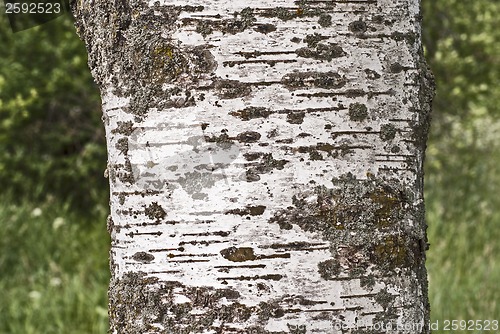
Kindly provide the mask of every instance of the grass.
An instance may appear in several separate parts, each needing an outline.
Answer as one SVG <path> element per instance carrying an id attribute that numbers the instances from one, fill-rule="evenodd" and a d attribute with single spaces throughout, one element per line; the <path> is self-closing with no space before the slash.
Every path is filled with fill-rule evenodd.
<path id="1" fill-rule="evenodd" d="M 431 322 L 439 321 L 439 329 L 432 333 L 455 333 L 459 334 L 500 333 L 500 328 L 487 330 L 463 329 L 445 331 L 443 325 L 446 320 L 462 320 L 462 324 L 473 324 L 469 321 L 500 320 L 500 195 L 500 176 L 498 165 L 500 158 L 500 147 L 497 136 L 500 126 L 500 120 L 484 115 L 480 115 L 467 122 L 462 122 L 458 119 L 452 119 L 451 123 L 455 127 L 445 136 L 437 137 L 432 135 L 440 130 L 434 127 L 428 149 L 426 188 L 427 220 L 429 226 L 428 233 L 431 245 L 428 255 L 427 265 L 429 276 L 429 292 L 431 303 Z"/>
<path id="2" fill-rule="evenodd" d="M 0 300 L 0 334 L 86 334 L 107 332 L 107 286 L 109 279 L 108 258 L 109 240 L 105 227 L 105 213 L 92 217 L 78 217 L 63 206 L 57 203 L 48 203 L 38 208 L 27 203 L 21 206 L 11 205 L 8 200 L 1 200 L 0 205 Z"/>
<path id="3" fill-rule="evenodd" d="M 429 236 L 431 248 L 428 254 L 427 266 L 429 275 L 429 292 L 431 303 L 431 322 L 439 322 L 439 330 L 433 333 L 450 333 L 443 328 L 445 320 L 500 320 L 500 267 L 499 263 L 500 245 L 500 230 L 498 224 L 500 218 L 498 214 L 494 217 L 479 217 L 474 221 L 457 220 L 445 222 L 441 220 L 436 211 L 429 210 Z M 452 333 L 497 333 L 500 331 L 459 330 Z"/>

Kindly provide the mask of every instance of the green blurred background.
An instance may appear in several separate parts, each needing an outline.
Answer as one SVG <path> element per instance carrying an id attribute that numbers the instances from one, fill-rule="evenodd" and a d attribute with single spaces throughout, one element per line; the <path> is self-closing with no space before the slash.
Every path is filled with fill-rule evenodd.
<path id="1" fill-rule="evenodd" d="M 107 304 L 106 293 L 109 277 L 108 260 L 109 238 L 105 228 L 105 220 L 108 210 L 108 186 L 103 174 L 106 162 L 105 143 L 98 92 L 87 68 L 85 50 L 81 41 L 76 37 L 70 16 L 66 15 L 41 26 L 14 34 L 10 30 L 6 16 L 0 13 L 0 334 L 76 334 L 105 333 L 107 329 Z M 496 0 L 424 0 L 424 42 L 427 59 L 436 77 L 437 91 L 426 161 L 426 203 L 431 247 L 428 256 L 432 321 L 456 320 L 500 320 L 500 88 L 500 2 Z M 494 333 L 499 331 L 473 330 L 458 330 L 453 333 Z"/>

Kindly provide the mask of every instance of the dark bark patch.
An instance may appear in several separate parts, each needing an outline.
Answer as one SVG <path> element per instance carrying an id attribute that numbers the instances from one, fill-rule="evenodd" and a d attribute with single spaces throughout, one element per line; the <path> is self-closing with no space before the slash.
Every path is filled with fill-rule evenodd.
<path id="1" fill-rule="evenodd" d="M 401 64 L 397 63 L 392 63 L 389 68 L 391 73 L 398 73 L 402 72 L 404 68 L 403 67 Z"/>
<path id="2" fill-rule="evenodd" d="M 254 29 L 255 31 L 263 34 L 267 34 L 269 33 L 277 30 L 276 26 L 272 24 L 258 24 Z"/>
<path id="3" fill-rule="evenodd" d="M 254 9 L 250 8 L 251 7 L 246 7 L 238 13 L 235 13 L 235 16 L 239 17 L 239 23 L 240 21 L 243 28 L 244 29 L 245 29 L 251 26 L 256 20 L 254 13 Z"/>
<path id="4" fill-rule="evenodd" d="M 117 127 L 111 131 L 111 133 L 116 134 L 122 134 L 128 136 L 132 134 L 135 129 L 135 128 L 132 121 L 122 122 L 123 121 L 118 121 L 117 123 Z"/>
<path id="5" fill-rule="evenodd" d="M 207 143 L 216 143 L 217 146 L 222 148 L 223 149 L 230 149 L 234 143 L 234 138 L 229 137 L 229 136 L 226 129 L 223 129 L 220 135 L 213 135 L 211 136 L 205 135 L 204 138 Z"/>
<path id="6" fill-rule="evenodd" d="M 305 112 L 301 111 L 293 111 L 287 114 L 287 122 L 291 124 L 302 124 L 305 116 Z"/>
<path id="7" fill-rule="evenodd" d="M 324 160 L 323 156 L 320 152 L 316 151 L 310 151 L 309 154 L 309 159 L 313 161 Z"/>
<path id="8" fill-rule="evenodd" d="M 117 179 L 124 183 L 132 184 L 135 183 L 135 180 L 133 172 L 132 166 L 128 157 L 126 157 L 125 162 L 124 164 L 115 164 L 109 168 L 108 168 L 110 179 L 112 180 L 113 184 Z"/>
<path id="9" fill-rule="evenodd" d="M 262 169 L 258 169 L 260 170 L 258 171 L 267 172 L 273 169 L 277 169 L 279 170 L 283 169 L 285 164 L 289 162 L 288 160 L 284 159 L 278 160 L 273 158 L 272 153 L 267 153 L 262 156 L 262 160 L 261 160 L 263 167 Z"/>
<path id="10" fill-rule="evenodd" d="M 254 253 L 254 252 L 253 248 L 249 247 L 230 247 L 220 251 L 220 254 L 226 259 L 233 262 L 237 262 L 252 261 L 257 259 L 257 257 Z"/>
<path id="11" fill-rule="evenodd" d="M 179 48 L 167 42 L 161 42 L 152 46 L 150 50 L 148 58 L 143 58 L 143 53 L 141 49 L 137 50 L 135 62 L 145 62 L 149 65 L 145 71 L 141 73 L 148 82 L 159 83 L 171 82 L 182 74 L 188 72 L 188 59 Z"/>
<path id="12" fill-rule="evenodd" d="M 322 27 L 328 27 L 332 25 L 332 19 L 331 15 L 324 13 L 320 15 L 318 22 Z"/>
<path id="13" fill-rule="evenodd" d="M 298 147 L 297 151 L 300 153 L 310 153 L 314 151 L 319 150 L 331 154 L 331 153 L 340 149 L 340 147 L 327 143 L 318 143 L 314 146 L 302 146 Z"/>
<path id="14" fill-rule="evenodd" d="M 313 48 L 317 46 L 320 41 L 330 38 L 329 36 L 319 35 L 321 34 L 315 33 L 314 34 L 310 34 L 305 37 L 303 41 L 306 43 L 309 48 Z"/>
<path id="15" fill-rule="evenodd" d="M 331 280 L 337 277 L 341 272 L 341 268 L 339 263 L 334 259 L 329 259 L 318 263 L 318 273 L 319 271 L 321 277 L 325 280 Z"/>
<path id="16" fill-rule="evenodd" d="M 196 32 L 200 33 L 204 38 L 211 34 L 216 30 L 221 32 L 224 34 L 237 34 L 242 32 L 251 27 L 255 24 L 256 19 L 254 13 L 254 9 L 248 7 L 239 12 L 233 12 L 233 19 L 226 19 L 220 20 L 220 15 L 214 16 L 219 20 L 201 20 L 189 18 L 182 19 L 184 24 L 188 24 L 193 21 L 197 21 Z"/>
<path id="17" fill-rule="evenodd" d="M 155 258 L 153 255 L 145 252 L 136 252 L 132 257 L 135 261 L 144 263 L 148 263 L 152 262 Z"/>
<path id="18" fill-rule="evenodd" d="M 239 142 L 248 143 L 253 143 L 258 141 L 261 137 L 260 133 L 253 131 L 245 131 L 247 132 L 239 133 L 236 138 Z"/>
<path id="19" fill-rule="evenodd" d="M 137 50 L 134 58 L 134 62 L 138 67 L 144 67 L 140 73 L 136 73 L 137 77 L 143 79 L 145 84 L 150 82 L 155 84 L 172 82 L 178 78 L 181 74 L 187 74 L 194 79 L 200 74 L 205 73 L 210 73 L 215 70 L 217 64 L 213 56 L 205 46 L 187 47 L 183 49 L 173 45 L 168 41 L 159 41 L 150 46 L 149 57 L 143 57 L 142 45 Z"/>
<path id="20" fill-rule="evenodd" d="M 284 76 L 281 81 L 285 87 L 292 90 L 297 89 L 311 87 L 323 88 L 328 89 L 335 89 L 343 87 L 347 82 L 344 76 L 332 71 L 327 72 L 301 72 L 291 73 Z"/>
<path id="21" fill-rule="evenodd" d="M 391 35 L 394 40 L 399 41 L 403 41 L 405 37 L 405 34 L 401 32 L 396 31 L 391 34 Z"/>
<path id="22" fill-rule="evenodd" d="M 293 226 L 289 221 L 287 218 L 287 215 L 283 212 L 279 212 L 275 214 L 274 214 L 272 218 L 269 221 L 269 223 L 276 223 L 281 228 L 279 229 L 290 230 L 294 227 Z"/>
<path id="23" fill-rule="evenodd" d="M 113 231 L 115 227 L 113 220 L 110 214 L 109 216 L 108 214 L 106 228 L 107 232 L 111 234 Z"/>
<path id="24" fill-rule="evenodd" d="M 391 36 L 392 38 L 397 41 L 406 41 L 409 45 L 413 45 L 416 41 L 416 37 L 414 33 L 413 32 L 405 33 L 396 31 L 391 34 Z"/>
<path id="25" fill-rule="evenodd" d="M 350 104 L 348 114 L 351 121 L 355 121 L 360 122 L 365 120 L 368 116 L 368 110 L 365 104 L 357 103 L 352 103 L 354 104 Z"/>
<path id="26" fill-rule="evenodd" d="M 350 31 L 356 34 L 361 34 L 367 31 L 367 25 L 364 21 L 360 20 L 358 20 L 350 23 L 348 27 Z"/>
<path id="27" fill-rule="evenodd" d="M 217 80 L 215 83 L 215 89 L 218 96 L 223 99 L 231 99 L 244 97 L 250 95 L 251 91 L 252 91 L 250 86 L 235 80 Z"/>
<path id="28" fill-rule="evenodd" d="M 324 10 L 317 8 L 313 8 L 313 6 L 309 6 L 305 1 L 296 1 L 299 7 L 293 8 L 289 8 L 279 7 L 268 9 L 261 10 L 259 14 L 264 17 L 276 17 L 284 21 L 293 20 L 291 19 L 302 17 L 314 17 L 319 16 Z"/>
<path id="29" fill-rule="evenodd" d="M 398 153 L 401 151 L 400 147 L 395 145 L 396 146 L 391 147 L 391 153 L 397 154 Z"/>
<path id="30" fill-rule="evenodd" d="M 147 287 L 149 284 L 153 284 L 158 280 L 145 278 L 143 273 L 133 273 L 131 272 L 124 275 L 123 279 L 113 279 L 110 285 L 109 294 L 109 301 L 110 305 L 109 312 L 111 328 L 117 330 L 119 325 L 121 333 L 139 333 L 144 331 L 144 326 L 150 322 L 147 317 L 160 311 L 155 307 L 161 307 L 160 298 L 155 296 Z M 143 322 L 137 320 L 146 320 L 144 325 L 138 325 Z M 133 309 L 131 305 L 135 306 Z"/>
<path id="31" fill-rule="evenodd" d="M 384 124 L 381 126 L 380 133 L 380 138 L 384 141 L 389 141 L 394 139 L 396 135 L 397 131 L 396 127 L 392 124 Z"/>
<path id="32" fill-rule="evenodd" d="M 285 243 L 275 243 L 268 246 L 260 246 L 263 248 L 267 248 L 285 250 L 283 249 L 290 250 L 307 250 L 308 248 L 312 248 L 316 246 L 323 245 L 325 244 L 323 243 L 314 243 L 299 241 L 293 241 L 295 242 Z"/>
<path id="33" fill-rule="evenodd" d="M 276 302 L 270 302 L 268 303 L 264 302 L 260 302 L 258 306 L 258 314 L 259 320 L 263 321 L 267 321 L 271 318 L 278 318 L 282 317 L 286 314 L 285 313 L 282 307 Z"/>
<path id="34" fill-rule="evenodd" d="M 370 97 L 370 93 L 368 93 L 361 89 L 349 89 L 345 91 L 345 96 L 350 98 L 354 98 L 363 96 L 368 95 L 369 99 Z"/>
<path id="35" fill-rule="evenodd" d="M 388 310 L 389 306 L 393 304 L 396 296 L 388 292 L 386 288 L 383 289 L 377 293 L 374 298 L 377 303 L 382 306 L 384 310 Z"/>
<path id="36" fill-rule="evenodd" d="M 269 138 L 273 138 L 277 136 L 278 136 L 279 133 L 278 128 L 274 128 L 272 129 L 268 132 L 266 137 Z"/>
<path id="37" fill-rule="evenodd" d="M 153 220 L 160 220 L 166 217 L 167 213 L 165 211 L 157 202 L 152 202 L 144 211 L 146 216 Z"/>
<path id="38" fill-rule="evenodd" d="M 371 191 L 366 194 L 374 205 L 376 221 L 375 222 L 379 228 L 390 227 L 397 223 L 397 218 L 400 218 L 403 211 L 407 204 L 407 199 L 404 193 L 396 192 L 389 187 L 381 186 Z"/>
<path id="39" fill-rule="evenodd" d="M 116 50 L 115 54 L 121 54 L 122 68 L 127 68 L 120 75 L 112 78 L 115 87 L 114 94 L 119 96 L 126 95 L 133 95 L 127 111 L 138 115 L 138 122 L 146 113 L 149 108 L 165 109 L 172 107 L 180 108 L 194 105 L 194 97 L 190 95 L 190 86 L 195 85 L 201 77 L 207 77 L 216 69 L 217 64 L 213 56 L 206 46 L 189 46 L 181 47 L 168 39 L 152 34 L 156 27 L 147 30 L 144 25 L 153 24 L 150 22 L 143 22 L 137 18 L 127 35 L 133 36 L 121 50 Z M 161 89 L 163 84 L 175 82 L 182 77 L 182 83 L 166 90 Z M 117 81 L 133 83 L 133 85 L 119 85 Z M 166 20 L 154 24 L 169 25 Z M 110 73 L 116 72 L 112 67 Z"/>
<path id="40" fill-rule="evenodd" d="M 377 269 L 383 272 L 392 271 L 397 268 L 408 267 L 415 267 L 421 264 L 425 247 L 419 246 L 417 234 L 411 235 L 400 234 L 393 236 L 394 232 L 405 218 L 419 215 L 409 204 L 411 199 L 400 189 L 401 185 L 396 181 L 357 180 L 347 177 L 334 180 L 334 188 L 330 189 L 323 186 L 314 187 L 309 191 L 293 196 L 291 206 L 277 212 L 270 218 L 269 223 L 278 224 L 281 229 L 290 229 L 295 225 L 308 232 L 319 232 L 331 243 L 330 247 L 333 256 L 332 260 L 321 264 L 322 277 L 332 279 L 340 271 L 349 275 L 357 277 L 362 276 L 371 264 L 375 264 Z"/>
<path id="41" fill-rule="evenodd" d="M 371 275 L 362 276 L 360 279 L 360 286 L 363 288 L 367 287 L 366 288 L 370 289 L 374 287 L 376 282 L 375 277 L 376 276 L 369 274 Z"/>
<path id="42" fill-rule="evenodd" d="M 207 73 L 211 73 L 216 70 L 217 66 L 217 62 L 215 58 L 211 52 L 207 50 L 207 46 L 202 45 L 191 48 L 187 48 L 186 51 L 190 63 L 191 73 L 192 75 L 196 76 L 200 74 Z"/>
<path id="43" fill-rule="evenodd" d="M 181 11 L 194 13 L 192 12 L 201 12 L 204 10 L 204 6 L 200 5 L 195 6 L 189 5 L 183 5 L 185 6 L 180 6 L 176 7 Z"/>
<path id="44" fill-rule="evenodd" d="M 258 152 L 247 152 L 249 153 L 244 153 L 243 155 L 247 161 L 253 161 L 258 159 L 264 155 L 264 153 Z"/>
<path id="45" fill-rule="evenodd" d="M 338 44 L 334 43 L 330 43 L 326 44 L 322 43 L 319 43 L 313 48 L 308 47 L 296 49 L 296 54 L 300 57 L 307 58 L 311 58 L 321 60 L 330 61 L 336 58 L 342 57 L 346 55 L 345 51 Z"/>
<path id="46" fill-rule="evenodd" d="M 416 267 L 422 263 L 425 249 L 421 249 L 419 240 L 400 234 L 396 235 L 387 235 L 372 246 L 371 257 L 371 261 L 376 264 L 379 268 L 383 268 L 387 270 L 393 270 L 397 268 Z"/>
<path id="47" fill-rule="evenodd" d="M 374 17 L 373 15 L 372 22 L 378 24 L 383 24 L 385 19 L 383 15 L 375 15 Z"/>
<path id="48" fill-rule="evenodd" d="M 297 13 L 294 12 L 288 9 L 281 7 L 276 7 L 278 8 L 273 8 L 269 15 L 267 16 L 271 16 L 276 17 L 284 21 L 287 21 L 292 19 L 295 18 Z"/>
<path id="49" fill-rule="evenodd" d="M 145 333 L 159 330 L 154 324 L 159 324 L 163 327 L 161 333 L 177 334 L 196 333 L 208 330 L 217 331 L 221 328 L 212 324 L 221 322 L 236 323 L 245 323 L 254 314 L 258 311 L 258 306 L 248 306 L 237 301 L 240 296 L 239 292 L 231 289 L 218 289 L 206 287 L 188 287 L 179 282 L 172 281 L 166 282 L 159 282 L 157 278 L 146 277 L 145 273 L 136 273 L 128 272 L 120 279 L 113 279 L 110 285 L 109 296 L 110 306 L 109 310 L 111 331 L 127 334 Z M 181 303 L 176 301 L 176 295 L 186 296 L 188 301 Z M 204 311 L 202 316 L 192 313 L 194 309 Z M 228 305 L 221 302 L 226 299 L 232 302 Z M 246 330 L 237 333 L 247 333 Z M 263 333 L 268 334 L 267 330 Z"/>
<path id="50" fill-rule="evenodd" d="M 381 78 L 381 75 L 377 72 L 373 70 L 369 69 L 365 69 L 365 73 L 367 78 L 371 80 L 373 80 Z"/>
<path id="51" fill-rule="evenodd" d="M 206 37 L 211 34 L 213 33 L 213 29 L 211 25 L 206 21 L 205 22 L 204 20 L 199 22 L 196 28 L 196 32 L 200 34 L 204 37 Z"/>
<path id="52" fill-rule="evenodd" d="M 277 281 L 281 280 L 285 276 L 278 274 L 269 274 L 265 275 L 261 275 L 247 276 L 227 277 L 221 277 L 217 279 L 224 282 L 221 284 L 226 284 L 228 279 L 229 280 L 236 280 L 243 281 L 254 280 L 252 281 L 261 280 L 273 280 Z"/>
<path id="53" fill-rule="evenodd" d="M 418 121 L 412 121 L 410 125 L 412 129 L 412 138 L 418 147 L 424 148 L 427 140 L 430 125 L 431 117 L 432 104 L 435 92 L 435 80 L 433 75 L 425 61 L 421 61 L 419 64 L 419 74 L 418 83 L 420 86 L 418 99 L 420 103 L 420 107 L 411 109 L 409 110 L 419 114 Z M 420 59 L 424 59 L 423 55 L 421 55 Z"/>
<path id="54" fill-rule="evenodd" d="M 245 173 L 245 180 L 248 182 L 256 182 L 260 180 L 260 176 L 259 176 L 257 171 L 255 169 L 251 168 L 252 169 L 248 169 Z"/>
<path id="55" fill-rule="evenodd" d="M 247 215 L 255 216 L 263 214 L 266 208 L 266 206 L 260 205 L 256 206 L 248 206 L 243 209 L 234 209 L 226 211 L 225 214 L 233 214 L 242 216 Z"/>
<path id="56" fill-rule="evenodd" d="M 231 115 L 235 117 L 237 117 L 245 121 L 247 121 L 251 119 L 262 118 L 266 118 L 272 113 L 270 109 L 263 107 L 252 107 L 252 106 L 244 109 L 228 113 Z"/>
<path id="57" fill-rule="evenodd" d="M 290 161 L 283 159 L 280 160 L 274 159 L 271 153 L 265 153 L 267 154 L 259 153 L 252 153 L 243 156 L 247 159 L 253 159 L 252 162 L 260 158 L 260 161 L 251 163 L 252 167 L 247 170 L 245 176 L 247 182 L 255 182 L 260 180 L 259 174 L 263 174 L 271 172 L 274 168 L 279 170 L 283 169 L 285 164 Z"/>
<path id="58" fill-rule="evenodd" d="M 120 153 L 126 156 L 127 156 L 129 147 L 128 146 L 128 138 L 124 137 L 122 138 L 120 138 L 115 145 L 115 148 L 120 151 Z"/>

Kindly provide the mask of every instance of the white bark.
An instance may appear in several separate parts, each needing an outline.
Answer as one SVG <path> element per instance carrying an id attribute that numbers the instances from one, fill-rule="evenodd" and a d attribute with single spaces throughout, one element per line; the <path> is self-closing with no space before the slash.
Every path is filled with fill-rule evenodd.
<path id="1" fill-rule="evenodd" d="M 109 158 L 108 163 L 111 191 L 109 227 L 112 236 L 110 304 L 111 332 L 122 333 L 428 333 L 428 305 L 424 262 L 426 242 L 422 190 L 422 165 L 432 88 L 421 53 L 419 0 L 339 1 L 243 0 L 165 0 L 156 2 L 79 0 L 74 5 L 78 30 L 88 47 L 90 69 L 101 88 Z"/>

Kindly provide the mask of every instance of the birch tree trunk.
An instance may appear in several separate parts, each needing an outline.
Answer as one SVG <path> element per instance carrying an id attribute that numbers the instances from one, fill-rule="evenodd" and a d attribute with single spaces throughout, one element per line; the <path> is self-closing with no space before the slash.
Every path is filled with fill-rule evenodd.
<path id="1" fill-rule="evenodd" d="M 123 0 L 77 0 L 72 3 L 77 29 L 89 52 L 89 65 L 101 91 L 108 150 L 108 169 L 111 190 L 109 228 L 112 237 L 109 306 L 111 333 L 413 333 L 428 333 L 429 312 L 425 266 L 426 232 L 424 214 L 422 166 L 433 90 L 432 79 L 422 56 L 419 0 L 250 0 L 165 0 L 157 1 Z"/>

